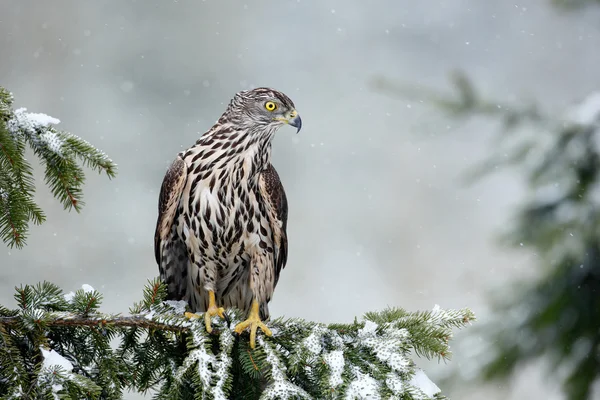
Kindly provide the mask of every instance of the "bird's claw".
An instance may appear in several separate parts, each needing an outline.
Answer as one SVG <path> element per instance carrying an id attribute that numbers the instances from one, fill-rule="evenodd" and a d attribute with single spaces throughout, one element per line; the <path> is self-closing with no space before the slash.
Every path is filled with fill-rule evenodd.
<path id="1" fill-rule="evenodd" d="M 250 346 L 253 350 L 255 348 L 256 336 L 257 329 L 260 328 L 266 336 L 272 336 L 271 330 L 267 327 L 265 323 L 260 320 L 258 309 L 258 305 L 257 302 L 255 307 L 253 304 L 253 307 L 248 318 L 245 321 L 241 322 L 235 326 L 234 330 L 237 334 L 241 334 L 244 330 L 250 327 Z"/>
<path id="2" fill-rule="evenodd" d="M 204 315 L 206 330 L 208 333 L 212 333 L 211 317 L 218 316 L 224 319 L 227 319 L 224 312 L 226 310 L 222 307 L 217 307 L 215 295 L 213 291 L 209 291 L 209 302 L 207 310 Z M 200 315 L 188 312 L 183 315 L 190 319 L 196 319 L 200 318 Z"/>
<path id="3" fill-rule="evenodd" d="M 222 307 L 218 307 L 215 305 L 211 305 L 208 309 L 204 314 L 206 329 L 208 333 L 212 333 L 211 318 L 213 316 L 218 316 L 224 319 L 225 319 L 224 308 Z"/>
<path id="4" fill-rule="evenodd" d="M 186 318 L 191 319 L 196 319 L 200 318 L 200 315 L 193 313 L 189 312 L 185 312 L 184 315 Z"/>

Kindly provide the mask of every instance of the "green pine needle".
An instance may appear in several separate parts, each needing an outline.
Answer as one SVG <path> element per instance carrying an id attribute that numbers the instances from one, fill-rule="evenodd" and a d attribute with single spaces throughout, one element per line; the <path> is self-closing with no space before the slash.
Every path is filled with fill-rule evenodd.
<path id="1" fill-rule="evenodd" d="M 86 141 L 70 133 L 56 130 L 51 124 L 56 121 L 50 118 L 41 121 L 20 110 L 15 112 L 12 108 L 13 98 L 8 91 L 0 86 L 0 239 L 10 247 L 22 248 L 26 244 L 30 223 L 41 224 L 47 218 L 34 200 L 35 187 L 32 167 L 25 158 L 25 149 L 29 146 L 45 168 L 44 179 L 54 197 L 68 210 L 80 211 L 84 204 L 82 193 L 85 177 L 82 166 L 105 174 L 110 178 L 116 177 L 116 164 L 102 152 Z"/>

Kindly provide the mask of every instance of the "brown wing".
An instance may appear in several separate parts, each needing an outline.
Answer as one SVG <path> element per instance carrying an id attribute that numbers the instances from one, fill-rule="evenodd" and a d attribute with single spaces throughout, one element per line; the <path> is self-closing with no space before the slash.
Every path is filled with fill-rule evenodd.
<path id="1" fill-rule="evenodd" d="M 287 262 L 288 250 L 287 229 L 288 205 L 286 195 L 278 174 L 273 166 L 269 164 L 269 167 L 261 173 L 262 178 L 265 184 L 264 200 L 269 204 L 274 213 L 274 220 L 271 221 L 271 230 L 273 233 L 273 240 L 275 247 L 274 252 L 275 260 L 275 274 L 274 287 L 276 286 L 281 271 L 285 266 Z"/>
<path id="2" fill-rule="evenodd" d="M 158 210 L 158 216 L 154 239 L 155 258 L 159 268 L 161 279 L 168 285 L 168 299 L 180 299 L 185 291 L 187 283 L 188 261 L 186 245 L 177 235 L 173 226 L 177 214 L 177 210 L 187 178 L 187 166 L 179 155 L 170 166 L 163 180 L 159 197 Z"/>

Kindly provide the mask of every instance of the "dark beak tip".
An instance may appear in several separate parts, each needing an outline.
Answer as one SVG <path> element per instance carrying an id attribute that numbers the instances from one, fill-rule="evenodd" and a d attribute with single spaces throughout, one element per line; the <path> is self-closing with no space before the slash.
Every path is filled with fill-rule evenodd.
<path id="1" fill-rule="evenodd" d="M 302 121 L 300 117 L 301 116 L 297 116 L 292 122 L 294 123 L 290 124 L 295 127 L 297 127 L 297 135 L 300 131 L 302 126 Z"/>

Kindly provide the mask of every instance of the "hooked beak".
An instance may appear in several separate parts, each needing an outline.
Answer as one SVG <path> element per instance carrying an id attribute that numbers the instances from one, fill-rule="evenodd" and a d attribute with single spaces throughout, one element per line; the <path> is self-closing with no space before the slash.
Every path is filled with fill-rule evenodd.
<path id="1" fill-rule="evenodd" d="M 292 126 L 297 128 L 297 132 L 298 134 L 301 129 L 302 125 L 302 121 L 299 115 L 296 110 L 293 110 L 290 114 L 288 120 L 287 119 L 288 124 Z"/>

